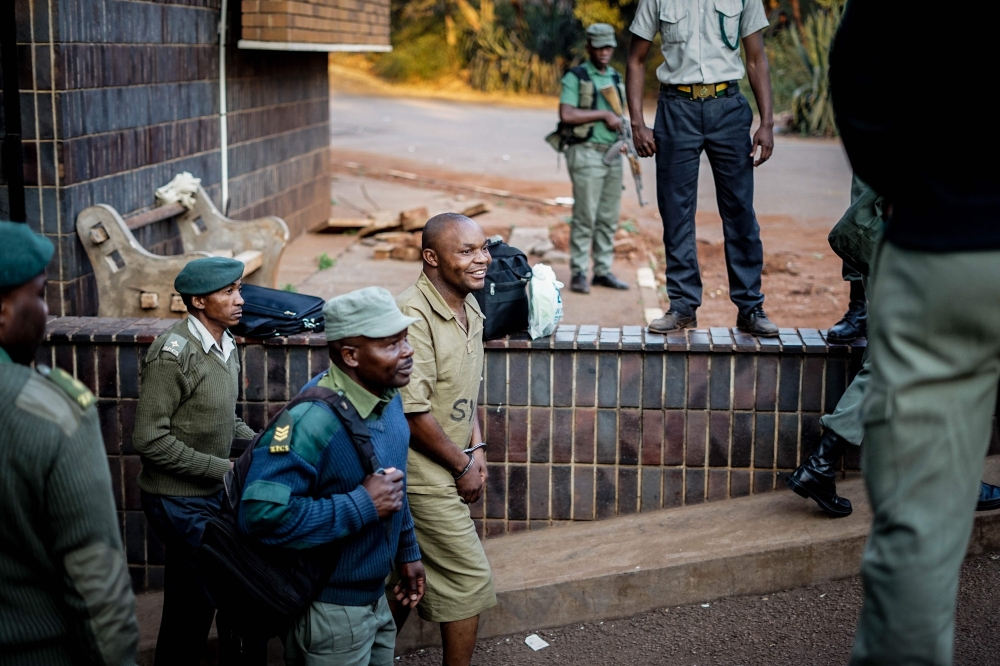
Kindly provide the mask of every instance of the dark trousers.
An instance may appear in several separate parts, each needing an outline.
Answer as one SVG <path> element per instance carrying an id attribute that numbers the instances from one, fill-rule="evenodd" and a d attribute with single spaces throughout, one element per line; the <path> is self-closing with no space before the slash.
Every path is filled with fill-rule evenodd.
<path id="1" fill-rule="evenodd" d="M 753 181 L 750 130 L 752 111 L 744 97 L 732 83 L 727 96 L 701 101 L 687 99 L 670 90 L 660 90 L 654 130 L 656 142 L 657 194 L 659 209 L 663 224 L 666 255 L 666 284 L 671 309 L 685 315 L 692 314 L 702 303 L 702 284 L 698 263 L 695 232 L 695 219 L 699 166 L 702 150 L 707 154 L 714 176 L 718 206 L 723 221 L 724 247 L 730 286 L 730 297 L 742 315 L 746 315 L 765 300 L 760 290 L 763 254 L 758 225 L 753 208 Z"/>
<path id="2" fill-rule="evenodd" d="M 266 664 L 266 642 L 241 640 L 237 627 L 229 626 L 223 613 L 216 616 L 216 607 L 203 585 L 193 562 L 194 552 L 200 544 L 206 523 L 218 513 L 221 500 L 221 492 L 207 497 L 170 497 L 141 492 L 141 503 L 148 522 L 165 546 L 164 590 L 163 608 L 155 655 L 155 666 L 171 666 L 181 664 L 200 664 L 214 617 L 219 638 L 219 664 Z"/>

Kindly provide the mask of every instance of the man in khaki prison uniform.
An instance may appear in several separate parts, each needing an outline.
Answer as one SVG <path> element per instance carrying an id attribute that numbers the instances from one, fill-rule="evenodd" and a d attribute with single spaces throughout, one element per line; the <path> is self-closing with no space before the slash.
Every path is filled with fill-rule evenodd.
<path id="1" fill-rule="evenodd" d="M 414 364 L 410 384 L 400 390 L 411 431 L 407 493 L 426 572 L 427 590 L 417 610 L 424 620 L 440 623 L 445 665 L 468 666 L 475 648 L 479 614 L 496 605 L 491 570 L 467 507 L 478 500 L 486 479 L 484 447 L 476 409 L 483 368 L 483 316 L 471 292 L 482 288 L 491 259 L 482 229 L 468 217 L 447 212 L 428 221 L 422 236 L 423 271 L 417 282 L 396 299 L 403 314 L 416 319 L 409 329 L 409 341 L 414 350 Z M 409 612 L 406 607 L 397 607 L 394 613 L 400 630 Z"/>

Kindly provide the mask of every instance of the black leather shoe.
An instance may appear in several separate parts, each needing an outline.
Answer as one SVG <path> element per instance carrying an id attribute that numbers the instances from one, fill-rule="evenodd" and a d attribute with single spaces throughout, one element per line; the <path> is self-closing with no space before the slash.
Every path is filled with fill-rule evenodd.
<path id="1" fill-rule="evenodd" d="M 981 486 L 976 511 L 988 511 L 1000 508 L 1000 487 L 991 485 L 981 481 Z"/>
<path id="2" fill-rule="evenodd" d="M 586 275 L 582 273 L 579 273 L 572 276 L 570 287 L 572 291 L 586 294 L 590 292 L 590 287 Z"/>
<path id="3" fill-rule="evenodd" d="M 787 485 L 796 493 L 805 498 L 814 500 L 826 513 L 833 517 L 846 517 L 852 513 L 851 501 L 836 495 L 834 466 L 840 461 L 849 442 L 836 434 L 831 430 L 826 430 L 817 448 L 802 465 L 797 468 L 786 480 Z"/>
<path id="4" fill-rule="evenodd" d="M 665 315 L 652 321 L 648 326 L 649 331 L 662 334 L 687 328 L 693 328 L 697 326 L 697 320 L 694 314 L 687 315 L 679 313 L 673 310 L 669 310 Z"/>
<path id="5" fill-rule="evenodd" d="M 858 338 L 867 336 L 867 299 L 851 300 L 849 304 L 849 308 L 842 318 L 828 330 L 827 339 L 830 343 L 841 344 L 849 344 Z"/>
<path id="6" fill-rule="evenodd" d="M 597 286 L 601 286 L 621 290 L 629 290 L 629 284 L 619 279 L 611 273 L 607 273 L 606 275 L 600 276 L 595 275 L 592 281 L 592 285 Z"/>
<path id="7" fill-rule="evenodd" d="M 737 328 L 742 331 L 746 332 L 759 337 L 776 337 L 780 334 L 778 326 L 770 321 L 764 311 L 762 305 L 758 305 L 746 316 L 738 315 L 737 320 Z"/>

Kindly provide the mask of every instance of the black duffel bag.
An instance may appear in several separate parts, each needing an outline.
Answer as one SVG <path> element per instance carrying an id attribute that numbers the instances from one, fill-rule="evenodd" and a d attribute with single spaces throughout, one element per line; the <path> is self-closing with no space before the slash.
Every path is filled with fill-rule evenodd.
<path id="1" fill-rule="evenodd" d="M 246 637 L 267 638 L 281 635 L 312 603 L 328 582 L 340 558 L 344 541 L 338 540 L 325 545 L 302 549 L 268 545 L 240 532 L 238 528 L 239 506 L 248 473 L 255 453 L 268 454 L 269 446 L 277 446 L 273 438 L 258 448 L 261 439 L 292 423 L 289 409 L 302 402 L 323 402 L 331 407 L 349 434 L 367 476 L 381 470 L 370 439 L 370 432 L 355 408 L 341 393 L 320 387 L 312 387 L 303 391 L 285 406 L 253 440 L 224 479 L 223 499 L 219 515 L 207 523 L 200 546 L 194 554 L 195 565 L 214 603 Z"/>
<path id="2" fill-rule="evenodd" d="M 486 272 L 484 288 L 473 293 L 485 317 L 484 339 L 489 340 L 503 337 L 509 334 L 524 331 L 528 329 L 529 303 L 527 289 L 532 273 L 525 253 L 504 243 L 498 235 L 488 241 L 487 247 L 492 257 L 492 262 Z"/>
<path id="3" fill-rule="evenodd" d="M 241 288 L 241 294 L 245 302 L 243 306 L 243 315 L 239 323 L 231 329 L 233 333 L 245 337 L 262 339 L 278 336 L 285 336 L 308 332 L 318 332 L 323 330 L 324 324 L 322 311 L 325 301 L 319 297 L 246 284 Z"/>

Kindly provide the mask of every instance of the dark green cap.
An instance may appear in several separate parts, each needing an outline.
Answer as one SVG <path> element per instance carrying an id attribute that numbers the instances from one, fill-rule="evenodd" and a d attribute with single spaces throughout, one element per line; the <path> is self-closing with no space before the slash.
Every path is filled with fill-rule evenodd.
<path id="1" fill-rule="evenodd" d="M 43 272 L 54 254 L 54 245 L 50 240 L 36 233 L 25 223 L 0 221 L 0 288 L 19 286 L 34 278 Z"/>
<path id="2" fill-rule="evenodd" d="M 174 283 L 174 287 L 177 292 L 184 295 L 206 295 L 222 289 L 238 280 L 242 277 L 245 267 L 243 263 L 235 259 L 220 257 L 206 257 L 193 260 L 186 265 L 177 276 Z"/>
<path id="3" fill-rule="evenodd" d="M 606 23 L 595 23 L 586 29 L 589 44 L 594 48 L 611 47 L 617 47 L 614 27 Z"/>

